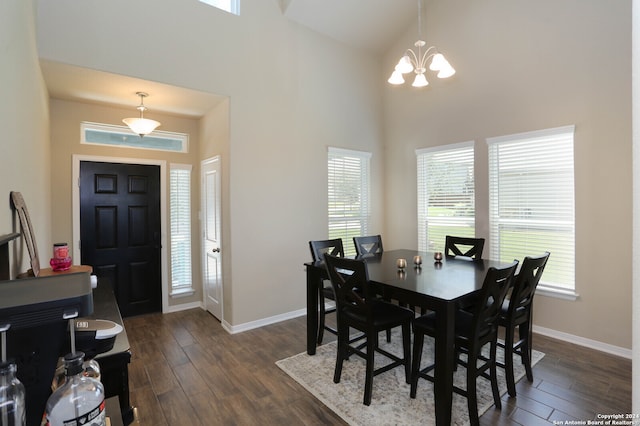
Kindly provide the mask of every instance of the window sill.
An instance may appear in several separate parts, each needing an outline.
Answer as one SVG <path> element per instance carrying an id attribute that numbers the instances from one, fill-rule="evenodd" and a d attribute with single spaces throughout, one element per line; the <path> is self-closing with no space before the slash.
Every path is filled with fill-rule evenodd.
<path id="1" fill-rule="evenodd" d="M 193 288 L 189 287 L 187 288 L 177 289 L 172 291 L 170 294 L 171 299 L 172 298 L 179 298 L 191 296 L 191 295 L 195 294 L 195 290 Z"/>
<path id="2" fill-rule="evenodd" d="M 579 298 L 579 294 L 574 291 L 576 290 L 563 289 L 552 287 L 542 285 L 544 284 L 539 284 L 536 290 L 536 294 L 551 297 L 557 298 L 565 300 L 575 301 Z"/>

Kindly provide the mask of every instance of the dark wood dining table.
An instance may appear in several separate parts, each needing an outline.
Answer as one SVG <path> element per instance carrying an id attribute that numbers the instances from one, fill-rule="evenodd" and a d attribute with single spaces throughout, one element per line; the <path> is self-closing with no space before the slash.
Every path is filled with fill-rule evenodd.
<path id="1" fill-rule="evenodd" d="M 440 262 L 435 262 L 432 253 L 404 249 L 387 251 L 378 256 L 366 258 L 370 283 L 381 296 L 413 306 L 423 306 L 435 312 L 437 317 L 438 329 L 435 341 L 435 357 L 436 361 L 434 390 L 436 425 L 449 425 L 451 420 L 452 394 L 453 385 L 455 312 L 457 307 L 471 304 L 481 288 L 486 274 L 490 267 L 506 267 L 508 263 L 482 259 L 474 260 L 446 257 Z M 328 277 L 324 262 L 305 263 L 307 280 L 307 354 L 312 355 L 316 353 L 318 324 L 318 289 Z M 407 267 L 402 270 L 397 269 L 396 262 L 399 258 L 406 259 Z M 414 266 L 413 260 L 416 255 L 422 256 L 422 264 L 420 268 Z"/>

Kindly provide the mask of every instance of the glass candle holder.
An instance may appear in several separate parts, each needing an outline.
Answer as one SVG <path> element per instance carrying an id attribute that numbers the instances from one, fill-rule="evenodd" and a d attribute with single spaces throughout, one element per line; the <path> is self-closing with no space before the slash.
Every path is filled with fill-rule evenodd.
<path id="1" fill-rule="evenodd" d="M 416 267 L 421 267 L 422 261 L 422 257 L 419 255 L 415 255 L 413 259 L 414 265 L 416 265 Z"/>
<path id="2" fill-rule="evenodd" d="M 434 255 L 434 260 L 439 263 L 440 262 L 442 261 L 443 257 L 443 256 L 442 252 L 435 252 Z"/>

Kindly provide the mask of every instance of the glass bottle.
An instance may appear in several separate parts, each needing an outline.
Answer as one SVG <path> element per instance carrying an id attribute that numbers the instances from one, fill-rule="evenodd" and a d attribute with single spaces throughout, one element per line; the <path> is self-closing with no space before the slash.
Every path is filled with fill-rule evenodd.
<path id="1" fill-rule="evenodd" d="M 104 399 L 105 395 L 103 385 L 96 379 L 85 375 L 84 364 L 84 352 L 69 353 L 64 357 L 65 375 L 65 383 L 56 389 L 47 401 L 45 412 L 46 426 L 58 426 L 62 425 L 106 426 L 105 403 Z"/>
<path id="2" fill-rule="evenodd" d="M 101 376 L 99 363 L 94 359 L 90 359 L 83 362 L 83 375 L 89 377 L 93 378 L 99 381 L 101 380 Z M 55 372 L 54 379 L 52 382 L 52 391 L 54 391 L 58 388 L 62 386 L 66 381 L 64 358 L 60 358 Z M 0 426 L 2 426 L 1 422 Z"/>
<path id="3" fill-rule="evenodd" d="M 20 382 L 16 376 L 17 367 L 15 363 L 3 362 L 0 365 L 0 425 L 5 426 L 24 426 L 26 422 L 25 397 L 25 386 Z"/>

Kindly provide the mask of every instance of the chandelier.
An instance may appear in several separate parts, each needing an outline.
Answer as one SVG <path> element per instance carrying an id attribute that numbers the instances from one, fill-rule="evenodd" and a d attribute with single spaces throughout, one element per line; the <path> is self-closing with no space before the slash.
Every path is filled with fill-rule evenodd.
<path id="1" fill-rule="evenodd" d="M 416 75 L 412 85 L 414 87 L 424 87 L 429 84 L 425 76 L 427 68 L 427 63 L 431 58 L 431 62 L 428 68 L 432 71 L 437 71 L 437 78 L 446 78 L 455 74 L 455 70 L 438 50 L 433 46 L 424 49 L 427 43 L 422 40 L 421 27 L 421 6 L 422 0 L 418 0 L 418 39 L 414 44 L 416 51 L 412 49 L 407 49 L 405 53 L 401 58 L 395 68 L 388 81 L 390 84 L 399 85 L 405 82 L 403 74 L 407 74 L 414 71 Z"/>
<path id="2" fill-rule="evenodd" d="M 143 137 L 148 134 L 154 131 L 161 123 L 157 121 L 149 119 L 144 118 L 143 114 L 147 109 L 143 103 L 144 98 L 148 96 L 148 94 L 144 92 L 135 92 L 140 98 L 140 105 L 136 108 L 140 113 L 140 117 L 132 118 L 127 118 L 123 119 L 123 122 L 128 125 L 130 129 L 141 137 Z"/>

